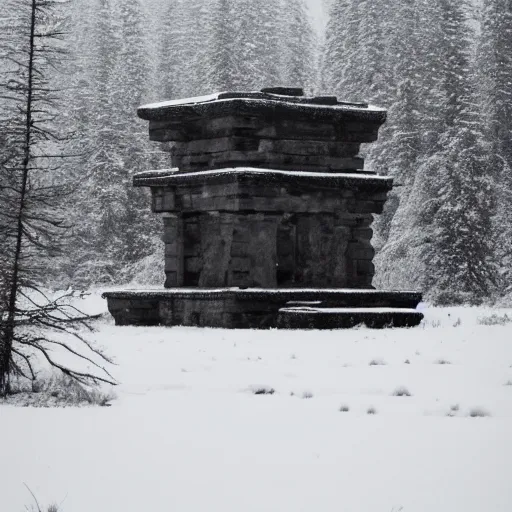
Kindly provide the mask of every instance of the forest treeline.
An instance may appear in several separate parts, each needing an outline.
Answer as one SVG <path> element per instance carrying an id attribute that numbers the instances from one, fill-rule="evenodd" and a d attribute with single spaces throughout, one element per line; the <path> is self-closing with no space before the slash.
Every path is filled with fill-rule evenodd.
<path id="1" fill-rule="evenodd" d="M 42 277 L 48 285 L 67 288 L 126 283 L 135 278 L 160 283 L 163 277 L 159 219 L 149 211 L 149 192 L 131 187 L 133 173 L 170 166 L 169 157 L 148 140 L 146 124 L 136 118 L 136 107 L 145 102 L 201 95 L 220 90 L 253 90 L 280 85 L 302 86 L 310 93 L 335 94 L 342 100 L 367 100 L 390 111 L 378 142 L 366 148 L 366 168 L 395 177 L 395 186 L 384 212 L 374 223 L 378 287 L 425 290 L 429 299 L 442 303 L 475 303 L 507 297 L 512 289 L 512 0 L 485 0 L 477 6 L 464 0 L 414 0 L 403 2 L 384 0 L 331 0 L 324 34 L 315 33 L 304 0 L 73 0 L 58 7 L 61 57 L 48 70 L 48 87 L 59 101 L 53 101 L 50 125 L 63 136 L 44 142 L 44 150 L 69 156 L 43 173 L 45 185 L 66 185 L 66 192 L 55 199 L 67 226 L 61 249 L 45 255 Z M 0 8 L 0 46 L 20 48 L 17 59 L 24 60 L 22 32 L 13 30 L 13 19 L 22 24 L 19 12 L 8 12 L 8 0 Z M 9 117 L 1 118 L 0 163 L 4 162 L 16 138 L 9 136 Z M 0 94 L 0 106 L 10 107 L 10 94 Z M 16 73 L 16 60 L 10 60 L 3 70 Z M 2 266 L 10 261 L 0 253 Z"/>

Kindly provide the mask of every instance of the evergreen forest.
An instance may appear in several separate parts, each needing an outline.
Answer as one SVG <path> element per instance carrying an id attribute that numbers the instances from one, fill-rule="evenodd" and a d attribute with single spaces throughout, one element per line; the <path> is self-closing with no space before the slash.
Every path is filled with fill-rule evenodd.
<path id="1" fill-rule="evenodd" d="M 321 31 L 310 15 L 311 2 L 292 0 L 38 0 L 34 13 L 39 28 L 31 26 L 32 0 L 2 0 L 0 10 L 0 285 L 12 278 L 12 254 L 25 255 L 19 266 L 28 272 L 24 287 L 33 281 L 53 289 L 81 289 L 130 283 L 163 284 L 161 220 L 149 210 L 149 192 L 131 187 L 133 173 L 171 166 L 169 156 L 148 139 L 146 123 L 136 117 L 136 108 L 143 103 L 196 96 L 227 90 L 248 91 L 279 85 L 303 87 L 308 94 L 333 94 L 346 101 L 367 101 L 388 110 L 388 119 L 377 142 L 364 149 L 367 169 L 394 177 L 395 185 L 383 214 L 374 221 L 374 244 L 377 250 L 375 286 L 379 288 L 423 290 L 427 299 L 437 304 L 478 304 L 512 299 L 512 0 L 333 0 L 321 2 L 326 16 Z M 18 244 L 12 230 L 23 207 L 27 213 L 19 227 L 25 240 Z M 38 107 L 27 117 L 26 99 Z M 19 190 L 27 194 L 19 208 Z M 27 65 L 28 59 L 38 65 L 33 72 Z"/>

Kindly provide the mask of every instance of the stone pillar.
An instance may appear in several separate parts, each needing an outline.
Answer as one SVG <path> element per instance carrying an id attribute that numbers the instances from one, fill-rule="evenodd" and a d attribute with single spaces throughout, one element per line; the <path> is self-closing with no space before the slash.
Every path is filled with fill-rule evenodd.
<path id="1" fill-rule="evenodd" d="M 183 235 L 183 220 L 181 214 L 171 213 L 163 213 L 164 232 L 163 239 L 165 246 L 165 275 L 166 273 L 165 287 L 170 288 L 183 286 L 184 280 L 184 272 Z"/>
<path id="2" fill-rule="evenodd" d="M 357 226 L 352 227 L 351 234 L 351 239 L 348 245 L 347 254 L 348 286 L 352 288 L 364 288 L 373 289 L 372 282 L 375 271 L 372 261 L 375 255 L 375 251 L 371 244 L 371 239 L 373 235 L 373 231 L 370 227 L 373 220 L 373 216 L 369 214 L 359 218 Z"/>

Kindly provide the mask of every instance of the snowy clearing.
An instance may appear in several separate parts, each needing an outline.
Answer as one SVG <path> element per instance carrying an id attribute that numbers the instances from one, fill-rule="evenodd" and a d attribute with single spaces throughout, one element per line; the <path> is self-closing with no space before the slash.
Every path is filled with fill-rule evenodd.
<path id="1" fill-rule="evenodd" d="M 512 440 L 512 311 L 477 308 L 425 309 L 425 321 L 419 328 L 376 331 L 367 328 L 320 332 L 262 331 L 234 331 L 188 328 L 151 328 L 115 327 L 109 317 L 98 322 L 97 340 L 119 364 L 111 370 L 120 382 L 113 406 L 53 409 L 0 406 L 0 435 L 10 441 L 3 448 L 0 492 L 3 512 L 19 512 L 32 501 L 23 483 L 32 489 L 41 503 L 62 502 L 62 512 L 136 512 L 153 510 L 245 512 L 249 511 L 472 512 L 512 510 Z M 92 312 L 105 306 L 94 294 L 86 308 Z"/>

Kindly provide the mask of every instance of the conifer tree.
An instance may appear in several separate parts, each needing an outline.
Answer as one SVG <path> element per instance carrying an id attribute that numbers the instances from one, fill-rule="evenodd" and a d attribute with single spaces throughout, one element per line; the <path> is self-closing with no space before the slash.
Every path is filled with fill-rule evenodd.
<path id="1" fill-rule="evenodd" d="M 282 65 L 281 31 L 282 5 L 280 1 L 270 2 L 263 0 L 213 0 L 208 16 L 211 21 L 210 30 L 214 38 L 207 61 L 211 74 L 209 81 L 213 89 L 256 90 L 266 87 L 280 85 L 285 77 Z"/>
<path id="2" fill-rule="evenodd" d="M 167 99 L 174 99 L 201 95 L 210 92 L 207 79 L 209 67 L 208 56 L 210 51 L 211 41 L 210 3 L 199 0 L 178 0 L 169 3 L 161 29 L 162 50 L 159 69 L 159 73 L 163 81 L 162 88 Z"/>
<path id="3" fill-rule="evenodd" d="M 412 216 L 411 232 L 419 251 L 416 255 L 422 262 L 422 284 L 429 292 L 431 298 L 441 302 L 476 302 L 493 294 L 496 286 L 496 273 L 491 232 L 491 221 L 494 209 L 494 194 L 491 149 L 484 129 L 481 102 L 471 68 L 472 42 L 474 35 L 468 21 L 469 5 L 463 2 L 455 4 L 444 0 L 440 0 L 437 4 L 441 36 L 438 40 L 438 66 L 442 72 L 437 85 L 442 115 L 442 132 L 438 137 L 437 152 L 424 155 L 422 165 L 419 170 L 414 193 L 416 203 L 424 207 Z"/>
<path id="4" fill-rule="evenodd" d="M 484 0 L 483 5 L 483 14 L 481 26 L 481 37 L 478 53 L 478 67 L 480 71 L 478 75 L 482 87 L 484 100 L 483 102 L 487 126 L 487 133 L 490 139 L 495 182 L 497 183 L 497 200 L 493 229 L 497 257 L 500 263 L 501 271 L 500 289 L 502 294 L 510 294 L 512 290 L 512 129 L 512 2 L 508 0 Z"/>
<path id="5" fill-rule="evenodd" d="M 235 32 L 232 24 L 236 14 L 236 3 L 232 0 L 220 0 L 212 4 L 211 19 L 212 53 L 209 61 L 207 81 L 213 91 L 222 91 L 235 90 L 237 86 L 236 78 L 240 72 L 238 65 L 236 47 Z"/>
<path id="6" fill-rule="evenodd" d="M 11 389 L 11 379 L 13 375 L 34 381 L 36 374 L 32 361 L 36 354 L 67 375 L 82 383 L 99 382 L 113 382 L 99 361 L 107 359 L 82 337 L 79 328 L 85 326 L 86 317 L 68 303 L 69 293 L 55 298 L 49 297 L 40 286 L 47 260 L 52 258 L 59 252 L 62 231 L 66 226 L 64 213 L 60 207 L 59 200 L 67 191 L 66 184 L 58 183 L 61 178 L 59 161 L 66 155 L 62 152 L 61 143 L 66 138 L 56 129 L 55 122 L 58 115 L 58 94 L 50 85 L 49 70 L 62 56 L 62 44 L 63 32 L 57 10 L 62 3 L 52 0 L 9 0 L 9 17 L 1 20 L 14 31 L 15 39 L 7 48 L 4 57 L 6 73 L 0 83 L 1 95 L 6 102 L 1 131 L 7 134 L 7 153 L 0 163 L 0 201 L 2 205 L 0 227 L 2 254 L 0 310 L 0 395 L 5 396 Z M 58 361 L 52 354 L 49 347 L 58 347 L 93 366 L 97 373 L 77 370 Z M 58 337 L 63 333 L 81 342 L 80 348 L 92 352 L 90 357 L 73 347 L 72 343 Z"/>
<path id="7" fill-rule="evenodd" d="M 358 38 L 359 24 L 362 23 L 356 0 L 341 0 L 332 3 L 330 8 L 323 51 L 321 77 L 322 89 L 337 95 L 342 99 L 349 101 L 361 100 L 362 91 L 358 90 L 356 74 L 359 68 L 358 49 L 362 48 Z"/>
<path id="8" fill-rule="evenodd" d="M 318 39 L 313 30 L 307 4 L 302 0 L 284 0 L 283 7 L 283 27 L 281 31 L 282 65 L 285 83 L 291 86 L 301 87 L 310 92 L 316 87 L 318 51 Z"/>

